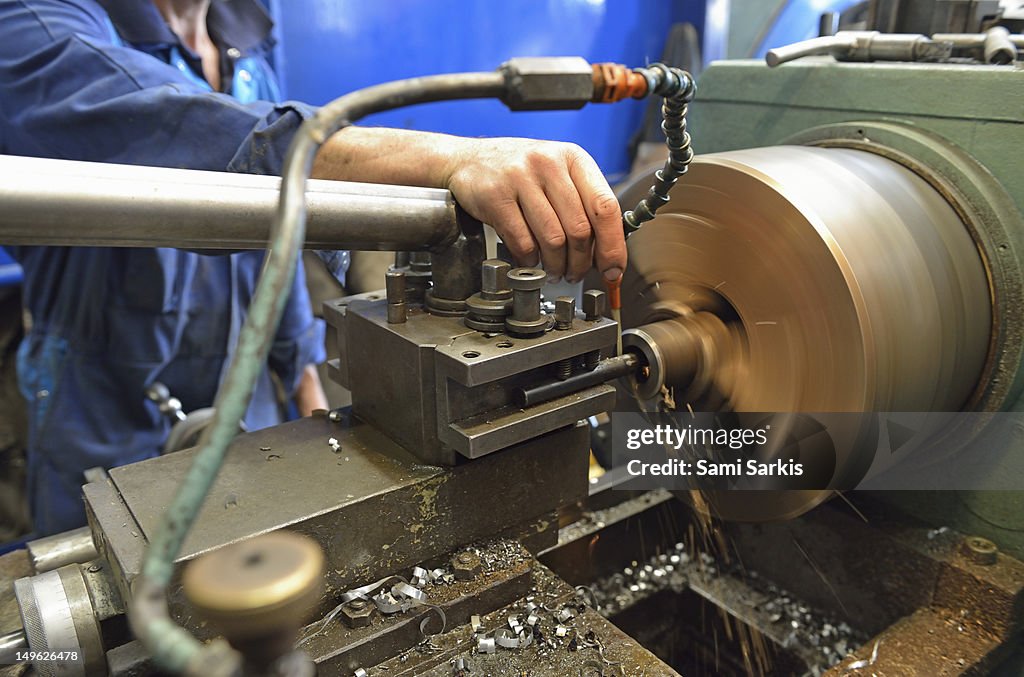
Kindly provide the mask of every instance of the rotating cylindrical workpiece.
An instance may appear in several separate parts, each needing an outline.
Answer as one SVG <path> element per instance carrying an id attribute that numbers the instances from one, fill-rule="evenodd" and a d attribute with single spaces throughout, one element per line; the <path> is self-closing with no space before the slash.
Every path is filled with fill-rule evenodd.
<path id="1" fill-rule="evenodd" d="M 701 313 L 698 320 L 691 314 L 657 321 L 623 331 L 623 352 L 638 354 L 645 365 L 636 377 L 636 396 L 643 400 L 650 400 L 660 397 L 665 387 L 679 388 L 678 394 L 686 401 L 697 399 L 710 382 L 716 361 L 712 335 L 725 333 L 714 329 L 722 322 L 711 313 Z"/>
<path id="2" fill-rule="evenodd" d="M 957 411 L 970 405 L 988 357 L 992 323 L 991 298 L 985 262 L 960 215 L 930 183 L 902 165 L 873 153 L 836 148 L 774 147 L 699 156 L 686 180 L 677 185 L 664 212 L 629 240 L 630 267 L 623 281 L 623 317 L 625 346 L 644 355 L 653 379 L 636 387 L 642 408 L 782 412 Z M 716 511 L 728 517 L 763 519 L 800 513 L 831 493 L 808 491 L 774 495 L 769 492 L 719 492 L 712 500 Z M 852 445 L 838 454 L 837 475 L 864 461 Z M 699 317 L 718 319 L 695 331 L 694 324 Z"/>

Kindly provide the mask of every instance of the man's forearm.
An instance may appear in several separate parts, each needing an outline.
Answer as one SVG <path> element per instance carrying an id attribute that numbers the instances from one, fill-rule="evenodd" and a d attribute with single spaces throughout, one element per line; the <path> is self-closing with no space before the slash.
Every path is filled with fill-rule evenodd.
<path id="1" fill-rule="evenodd" d="M 494 227 L 518 262 L 524 266 L 542 263 L 550 278 L 577 281 L 595 264 L 608 280 L 619 279 L 627 259 L 618 203 L 594 160 L 574 144 L 507 138 L 467 138 L 397 129 L 350 127 L 329 138 L 315 160 L 313 175 L 319 178 L 447 188 L 470 214 Z"/>
<path id="2" fill-rule="evenodd" d="M 305 417 L 310 415 L 315 410 L 328 408 L 328 403 L 319 376 L 316 365 L 309 364 L 304 367 L 299 384 L 293 397 L 295 404 L 300 416 Z"/>
<path id="3" fill-rule="evenodd" d="M 390 184 L 447 188 L 460 151 L 468 139 L 448 135 L 397 129 L 351 126 L 332 136 L 324 145 L 314 162 L 313 177 L 320 178 Z"/>

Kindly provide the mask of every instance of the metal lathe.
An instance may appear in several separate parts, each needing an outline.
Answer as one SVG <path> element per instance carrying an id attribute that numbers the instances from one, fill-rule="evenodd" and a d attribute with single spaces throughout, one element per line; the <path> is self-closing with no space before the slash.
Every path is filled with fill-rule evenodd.
<path id="1" fill-rule="evenodd" d="M 352 392 L 352 406 L 235 437 L 159 591 L 168 624 L 203 643 L 183 670 L 192 674 L 451 675 L 1020 675 L 1024 591 L 1024 492 L 975 490 L 842 492 L 834 489 L 675 492 L 633 489 L 615 464 L 590 479 L 590 453 L 610 444 L 609 412 L 1013 412 L 1021 409 L 1024 383 L 1024 74 L 1017 61 L 1024 38 L 972 15 L 940 16 L 921 11 L 774 51 L 763 61 L 716 62 L 701 75 L 685 124 L 696 152 L 664 200 L 638 207 L 618 309 L 598 283 L 551 299 L 543 271 L 518 267 L 488 252 L 483 230 L 442 190 L 312 181 L 300 185 L 308 215 L 304 247 L 399 251 L 379 291 L 332 300 L 323 309 L 340 355 L 329 363 L 330 377 Z M 138 632 L 150 620 L 139 583 L 150 547 L 200 451 L 194 447 L 99 474 L 83 486 L 89 527 L 37 541 L 2 558 L 2 651 L 76 652 L 73 662 L 38 661 L 38 674 L 128 676 L 167 670 Z M 0 243 L 244 249 L 266 247 L 273 213 L 289 179 L 1 157 Z M 520 84 L 508 104 L 523 109 L 581 105 L 591 98 L 597 71 L 575 59 L 510 61 L 502 77 Z M 616 188 L 624 209 L 656 199 L 664 156 L 639 168 Z M 996 448 L 992 474 L 1024 488 L 1020 437 Z M 929 436 L 889 445 L 890 457 L 868 459 L 877 473 L 936 449 Z M 835 476 L 863 471 L 864 455 L 855 445 L 836 451 Z M 642 73 L 655 94 L 672 78 L 651 68 Z"/>

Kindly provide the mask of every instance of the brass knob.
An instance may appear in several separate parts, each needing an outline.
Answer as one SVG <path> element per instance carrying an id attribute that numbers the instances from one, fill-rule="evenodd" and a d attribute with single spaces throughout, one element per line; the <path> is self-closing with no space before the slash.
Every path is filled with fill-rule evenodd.
<path id="1" fill-rule="evenodd" d="M 323 581 L 324 557 L 319 545 L 309 537 L 286 531 L 276 531 L 224 547 L 201 557 L 186 568 L 183 577 L 184 592 L 192 605 L 232 643 L 282 633 L 293 633 L 301 627 L 310 611 L 320 598 Z"/>

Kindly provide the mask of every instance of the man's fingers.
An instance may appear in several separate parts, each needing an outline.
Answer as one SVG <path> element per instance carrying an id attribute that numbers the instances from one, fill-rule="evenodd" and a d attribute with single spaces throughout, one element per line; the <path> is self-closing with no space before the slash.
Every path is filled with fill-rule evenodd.
<path id="1" fill-rule="evenodd" d="M 591 267 L 593 259 L 593 235 L 591 223 L 581 201 L 578 191 L 567 175 L 562 174 L 546 183 L 544 190 L 557 216 L 566 239 L 567 249 L 566 255 L 567 263 L 565 275 L 568 282 L 575 282 L 583 278 Z"/>
<path id="2" fill-rule="evenodd" d="M 538 265 L 540 250 L 536 240 L 532 235 L 517 201 L 510 199 L 493 202 L 490 206 L 492 213 L 485 219 L 496 231 L 518 264 L 529 267 Z"/>
<path id="3" fill-rule="evenodd" d="M 540 248 L 540 254 L 544 269 L 548 274 L 549 279 L 556 279 L 564 276 L 566 261 L 565 247 L 567 238 L 557 215 L 544 191 L 538 186 L 521 187 L 519 194 L 519 204 L 528 225 Z"/>
<path id="4" fill-rule="evenodd" d="M 577 188 L 591 225 L 595 239 L 595 264 L 607 279 L 617 279 L 625 268 L 627 256 L 619 204 L 599 168 L 590 156 L 578 150 L 570 155 L 569 162 L 570 175 Z"/>

